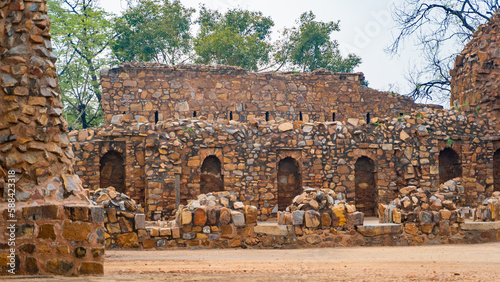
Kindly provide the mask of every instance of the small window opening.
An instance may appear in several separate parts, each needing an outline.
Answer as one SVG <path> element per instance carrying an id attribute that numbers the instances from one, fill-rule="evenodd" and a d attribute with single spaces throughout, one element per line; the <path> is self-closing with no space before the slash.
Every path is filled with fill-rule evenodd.
<path id="1" fill-rule="evenodd" d="M 266 111 L 265 116 L 266 121 L 269 121 L 269 112 L 267 112 Z"/>
<path id="2" fill-rule="evenodd" d="M 303 121 L 303 115 L 301 111 L 299 114 L 299 120 L 302 121 Z"/>
<path id="3" fill-rule="evenodd" d="M 230 120 L 233 120 L 233 113 L 231 110 L 229 117 Z"/>
<path id="4" fill-rule="evenodd" d="M 402 117 L 404 116 L 404 113 L 400 112 L 402 113 L 399 113 L 399 116 Z"/>
<path id="5" fill-rule="evenodd" d="M 155 111 L 155 124 L 157 124 L 159 120 L 159 115 L 158 111 Z"/>
<path id="6" fill-rule="evenodd" d="M 126 114 L 125 110 L 123 113 L 124 114 Z"/>
<path id="7" fill-rule="evenodd" d="M 370 124 L 371 118 L 370 113 L 367 113 L 366 118 L 367 125 L 368 124 Z"/>
<path id="8" fill-rule="evenodd" d="M 193 113 L 193 117 L 196 118 L 197 116 L 197 111 L 194 111 Z"/>
<path id="9" fill-rule="evenodd" d="M 336 113 L 332 113 L 332 121 L 336 121 Z"/>

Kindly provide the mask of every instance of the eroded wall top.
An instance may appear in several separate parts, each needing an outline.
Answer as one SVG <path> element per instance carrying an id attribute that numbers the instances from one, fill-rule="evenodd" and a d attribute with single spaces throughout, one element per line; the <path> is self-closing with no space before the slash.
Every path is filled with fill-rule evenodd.
<path id="1" fill-rule="evenodd" d="M 500 17 L 500 13 L 498 10 L 487 24 L 480 26 L 474 34 L 473 38 L 466 46 L 456 60 L 454 69 L 451 72 L 452 78 L 451 82 L 452 86 L 451 93 L 451 105 L 456 107 L 465 105 L 481 111 L 491 112 L 494 118 L 500 119 Z"/>
<path id="2" fill-rule="evenodd" d="M 287 120 L 320 121 L 345 120 L 351 117 L 365 117 L 369 112 L 371 116 L 394 116 L 427 106 L 416 104 L 409 98 L 392 93 L 376 91 L 363 85 L 364 77 L 363 73 L 334 73 L 324 70 L 320 70 L 310 73 L 250 73 L 238 67 L 191 65 L 169 66 L 154 64 L 123 64 L 116 68 L 103 71 L 101 77 L 103 92 L 102 106 L 105 112 L 107 124 L 112 122 L 114 116 L 125 114 L 131 119 L 153 122 L 175 118 L 206 117 L 210 120 L 229 119 L 243 121 L 259 118 L 271 120 L 282 118 Z"/>

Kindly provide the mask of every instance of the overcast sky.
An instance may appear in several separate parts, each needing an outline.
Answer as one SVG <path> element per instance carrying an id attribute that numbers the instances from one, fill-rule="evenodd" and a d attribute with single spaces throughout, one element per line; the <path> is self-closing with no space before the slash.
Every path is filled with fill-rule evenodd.
<path id="1" fill-rule="evenodd" d="M 341 31 L 333 33 L 333 38 L 339 41 L 342 54 L 354 53 L 362 58 L 363 62 L 355 71 L 364 73 L 370 87 L 381 90 L 393 90 L 404 94 L 408 87 L 405 76 L 411 63 L 418 63 L 418 53 L 412 44 L 406 44 L 400 56 L 392 56 L 385 53 L 384 49 L 392 42 L 393 34 L 397 32 L 392 18 L 391 9 L 395 2 L 402 2 L 402 0 L 310 0 L 214 0 L 210 1 L 194 0 L 181 0 L 184 6 L 198 8 L 201 2 L 211 9 L 216 9 L 223 12 L 230 8 L 240 7 L 254 11 L 261 11 L 266 16 L 271 16 L 275 23 L 273 31 L 273 39 L 278 38 L 278 32 L 285 27 L 291 27 L 295 25 L 296 21 L 303 12 L 311 10 L 317 16 L 317 20 L 324 21 L 335 21 L 340 20 Z M 117 14 L 126 8 L 126 0 L 101 0 L 101 6 L 110 12 Z"/>

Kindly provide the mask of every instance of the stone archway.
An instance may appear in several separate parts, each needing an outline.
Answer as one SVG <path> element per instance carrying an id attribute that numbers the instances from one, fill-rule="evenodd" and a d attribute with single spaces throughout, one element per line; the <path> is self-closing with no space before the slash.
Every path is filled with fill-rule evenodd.
<path id="1" fill-rule="evenodd" d="M 279 162 L 278 165 L 277 184 L 278 182 L 278 209 L 282 211 L 286 209 L 286 207 L 292 204 L 293 199 L 302 192 L 302 177 L 299 169 L 299 165 L 298 161 L 291 157 L 286 157 Z"/>
<path id="2" fill-rule="evenodd" d="M 355 202 L 356 210 L 362 212 L 367 216 L 376 216 L 376 195 L 375 166 L 373 160 L 366 156 L 362 156 L 356 161 L 355 166 Z"/>
<path id="3" fill-rule="evenodd" d="M 441 184 L 445 182 L 454 178 L 462 176 L 462 169 L 459 156 L 453 149 L 449 148 L 445 148 L 440 152 L 439 157 L 439 180 Z"/>
<path id="4" fill-rule="evenodd" d="M 125 182 L 125 170 L 124 159 L 120 153 L 112 150 L 108 152 L 101 158 L 100 163 L 100 188 L 106 188 L 110 186 L 115 188 L 117 192 L 125 193 L 126 189 Z"/>
<path id="5" fill-rule="evenodd" d="M 222 168 L 221 161 L 215 155 L 211 155 L 204 159 L 201 169 L 200 182 L 200 194 L 206 194 L 212 192 L 224 191 L 223 177 L 222 172 Z"/>
<path id="6" fill-rule="evenodd" d="M 500 191 L 500 149 L 497 149 L 493 157 L 493 168 L 494 186 L 494 191 Z"/>

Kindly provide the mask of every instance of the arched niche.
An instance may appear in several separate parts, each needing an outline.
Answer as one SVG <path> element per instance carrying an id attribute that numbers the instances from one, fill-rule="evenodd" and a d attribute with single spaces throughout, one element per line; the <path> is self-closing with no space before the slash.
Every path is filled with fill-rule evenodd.
<path id="1" fill-rule="evenodd" d="M 201 169 L 200 182 L 200 193 L 205 194 L 212 192 L 224 191 L 223 177 L 222 172 L 222 165 L 220 160 L 214 155 L 210 155 L 203 161 Z"/>
<path id="2" fill-rule="evenodd" d="M 439 179 L 441 184 L 445 182 L 454 178 L 462 176 L 462 169 L 459 156 L 452 148 L 447 147 L 440 152 L 439 157 Z"/>
<path id="3" fill-rule="evenodd" d="M 111 186 L 115 188 L 117 192 L 125 193 L 126 188 L 125 185 L 125 170 L 124 159 L 120 153 L 112 150 L 103 155 L 100 161 L 100 188 L 106 188 Z"/>

